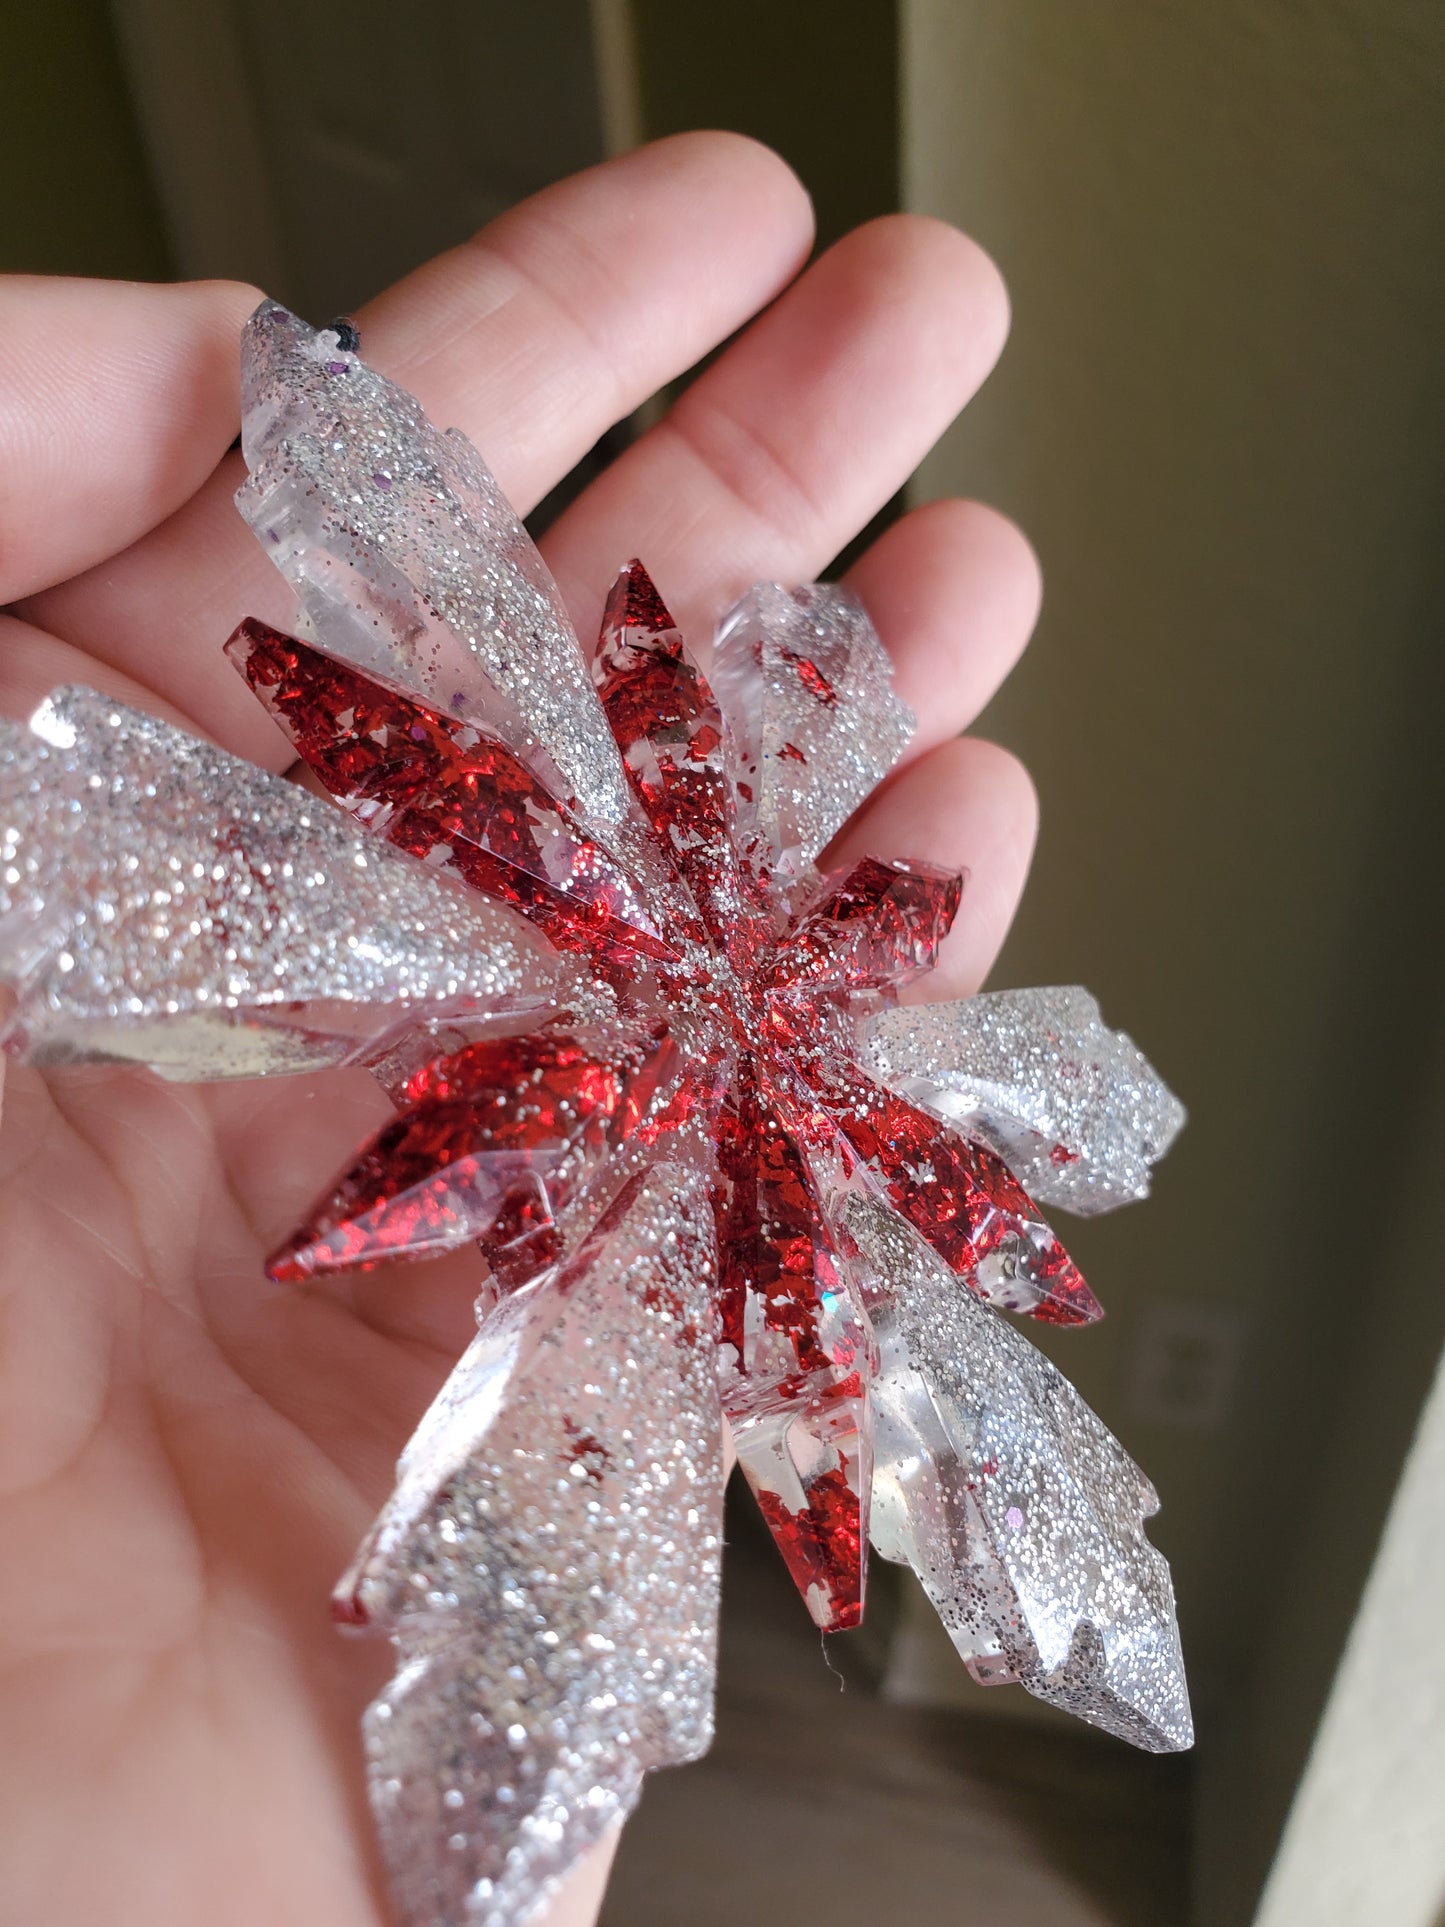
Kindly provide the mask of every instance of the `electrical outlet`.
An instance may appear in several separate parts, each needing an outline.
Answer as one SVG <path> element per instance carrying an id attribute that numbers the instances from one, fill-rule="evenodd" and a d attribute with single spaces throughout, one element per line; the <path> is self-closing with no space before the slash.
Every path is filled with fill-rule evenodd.
<path id="1" fill-rule="evenodd" d="M 1132 1417 L 1143 1423 L 1197 1430 L 1210 1430 L 1222 1426 L 1230 1411 L 1242 1336 L 1243 1318 L 1234 1307 L 1205 1300 L 1165 1300 L 1146 1305 L 1137 1319 L 1126 1370 L 1125 1402 Z"/>

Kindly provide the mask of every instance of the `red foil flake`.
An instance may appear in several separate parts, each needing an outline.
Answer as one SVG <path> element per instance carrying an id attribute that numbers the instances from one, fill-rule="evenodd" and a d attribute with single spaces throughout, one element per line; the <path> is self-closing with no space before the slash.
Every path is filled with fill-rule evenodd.
<path id="1" fill-rule="evenodd" d="M 745 1056 L 719 1123 L 719 1181 L 715 1202 L 720 1275 L 720 1339 L 735 1353 L 737 1372 L 725 1382 L 724 1409 L 732 1422 L 740 1462 L 804 1598 L 821 1627 L 831 1631 L 857 1623 L 862 1610 L 870 1454 L 866 1432 L 866 1385 L 872 1363 L 867 1323 L 849 1288 L 800 1147 L 779 1105 L 764 1092 L 756 1064 Z M 810 1462 L 806 1476 L 796 1464 L 795 1429 Z"/>
<path id="2" fill-rule="evenodd" d="M 803 685 L 821 706 L 830 709 L 836 708 L 838 700 L 835 689 L 812 660 L 794 652 L 785 649 L 780 652 L 784 660 L 794 666 Z"/>

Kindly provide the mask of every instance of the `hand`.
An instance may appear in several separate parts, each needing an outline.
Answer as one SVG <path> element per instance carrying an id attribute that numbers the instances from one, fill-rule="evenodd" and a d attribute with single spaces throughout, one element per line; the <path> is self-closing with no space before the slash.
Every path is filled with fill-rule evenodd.
<path id="1" fill-rule="evenodd" d="M 338 1640 L 327 1618 L 327 1592 L 388 1489 L 397 1451 L 468 1335 L 474 1264 L 460 1259 L 302 1292 L 267 1285 L 261 1261 L 387 1108 L 362 1073 L 197 1089 L 114 1068 L 43 1075 L 11 1066 L 0 1143 L 0 1798 L 9 1819 L 0 1856 L 0 1916 L 17 1927 L 223 1927 L 232 1922 L 377 1927 L 385 1920 L 362 1787 L 357 1717 L 388 1668 L 386 1651 Z M 906 216 L 871 223 L 799 274 L 811 240 L 806 196 L 778 158 L 740 138 L 707 133 L 664 142 L 551 188 L 378 298 L 358 316 L 367 358 L 416 392 L 436 420 L 464 428 L 524 513 L 617 420 L 747 322 L 739 340 L 559 520 L 542 546 L 586 638 L 617 564 L 639 553 L 694 638 L 753 579 L 811 579 L 894 492 L 989 370 L 1007 331 L 1006 298 L 992 264 L 956 231 Z M 0 708 L 21 716 L 54 685 L 77 680 L 173 717 L 274 771 L 288 766 L 288 749 L 219 651 L 246 613 L 287 625 L 289 594 L 234 511 L 237 337 L 256 292 L 228 284 L 153 287 L 15 278 L 0 285 L 0 597 Z M 844 832 L 839 851 L 922 858 L 970 869 L 963 910 L 930 993 L 973 990 L 994 958 L 1021 888 L 1035 827 L 1032 788 L 1016 761 L 988 743 L 959 738 L 1023 646 L 1037 609 L 1037 569 L 1013 525 L 976 503 L 936 502 L 903 518 L 852 571 L 921 721 L 908 764 Z M 552 1919 L 590 1920 L 606 1873 L 601 1860 L 581 1870 Z"/>

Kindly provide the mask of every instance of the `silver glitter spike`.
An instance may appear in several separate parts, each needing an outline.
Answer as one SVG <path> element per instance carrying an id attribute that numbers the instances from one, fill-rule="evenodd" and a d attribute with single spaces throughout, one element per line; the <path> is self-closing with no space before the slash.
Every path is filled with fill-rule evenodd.
<path id="1" fill-rule="evenodd" d="M 142 1061 L 169 1077 L 192 1080 L 308 1069 L 361 1058 L 397 1026 L 447 1012 L 545 1014 L 554 1003 L 596 1000 L 588 978 L 512 911 L 463 891 L 369 836 L 330 805 L 180 730 L 85 688 L 55 691 L 25 727 L 9 723 L 0 734 L 0 977 L 20 994 L 6 1043 L 41 1064 L 86 1058 Z"/>
<path id="2" fill-rule="evenodd" d="M 974 1676 L 988 1683 L 1020 1681 L 1031 1693 L 1149 1751 L 1179 1751 L 1193 1741 L 1168 1565 L 1144 1536 L 1143 1524 L 1159 1507 L 1152 1485 L 1068 1382 L 1007 1321 L 962 1290 L 941 1260 L 895 1214 L 856 1196 L 846 1206 L 846 1227 L 884 1294 L 873 1315 L 883 1360 L 873 1388 L 876 1438 L 871 1537 L 882 1556 L 913 1566 Z"/>
<path id="3" fill-rule="evenodd" d="M 713 1268 L 705 1184 L 675 1164 L 633 1181 L 573 1258 L 493 1311 L 405 1452 L 395 1492 L 337 1597 L 339 1617 L 395 1639 L 399 1671 L 365 1719 L 370 1781 L 400 1927 L 512 1927 L 532 1916 L 583 1851 L 618 1825 L 635 1804 L 644 1770 L 700 1757 L 711 1741 L 722 1500 L 720 1430 L 713 1372 Z"/>
<path id="4" fill-rule="evenodd" d="M 725 618 L 718 633 L 711 679 L 727 721 L 727 760 L 737 797 L 739 849 L 784 887 L 805 873 L 814 858 L 897 760 L 913 733 L 917 719 L 893 692 L 891 662 L 858 597 L 842 587 L 819 583 L 790 591 L 766 582 L 752 588 Z"/>
<path id="5" fill-rule="evenodd" d="M 470 442 L 458 431 L 439 432 L 415 399 L 340 346 L 333 330 L 314 330 L 274 302 L 265 302 L 246 324 L 242 354 L 243 446 L 251 476 L 236 496 L 242 513 L 298 596 L 300 632 L 324 650 L 422 698 L 433 709 L 478 723 L 508 743 L 557 796 L 603 822 L 620 822 L 630 809 L 622 765 L 558 589 L 521 522 Z"/>
<path id="6" fill-rule="evenodd" d="M 1166 1152 L 1186 1119 L 1184 1109 L 1129 1037 L 1104 1025 L 1096 1000 L 1080 987 L 1054 987 L 985 993 L 971 999 L 891 1009 L 873 1020 L 866 1035 L 865 1057 L 881 1081 L 998 1152 L 1037 1201 L 1085 1215 L 1098 1214 L 1148 1194 L 1151 1165 Z"/>

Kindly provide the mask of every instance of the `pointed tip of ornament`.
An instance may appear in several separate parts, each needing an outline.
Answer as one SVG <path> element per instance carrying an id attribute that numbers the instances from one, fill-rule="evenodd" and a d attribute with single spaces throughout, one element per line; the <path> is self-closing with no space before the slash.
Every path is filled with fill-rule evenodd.
<path id="1" fill-rule="evenodd" d="M 294 644 L 294 640 L 256 618 L 246 617 L 237 626 L 221 647 L 233 667 L 254 687 L 261 664 L 276 665 L 279 661 L 277 650 Z"/>
<path id="2" fill-rule="evenodd" d="M 389 1241 L 385 1233 L 395 1228 L 383 1224 L 381 1238 L 376 1237 L 378 1212 L 361 1213 L 359 1218 L 348 1219 L 336 1200 L 331 1200 L 333 1223 L 324 1216 L 312 1221 L 264 1262 L 265 1275 L 272 1283 L 294 1286 L 318 1285 L 343 1274 L 370 1273 L 386 1262 L 435 1259 L 469 1241 L 473 1233 L 467 1228 L 434 1238 L 407 1243 L 404 1236 Z M 535 1249 L 536 1240 L 525 1248 L 528 1253 Z"/>
<path id="3" fill-rule="evenodd" d="M 625 640 L 636 643 L 642 640 L 642 636 L 655 637 L 676 633 L 676 625 L 648 571 L 640 560 L 634 557 L 622 568 L 609 591 L 603 616 L 602 635 L 604 644 L 623 639 L 623 632 L 642 632 L 642 635 L 627 635 Z"/>
<path id="4" fill-rule="evenodd" d="M 371 1626 L 370 1615 L 360 1596 L 359 1590 L 339 1590 L 332 1595 L 330 1603 L 330 1617 L 335 1625 L 352 1630 L 364 1630 Z"/>
<path id="5" fill-rule="evenodd" d="M 248 317 L 242 332 L 243 348 L 254 342 L 258 335 L 279 329 L 298 337 L 302 331 L 310 332 L 303 321 L 283 304 L 270 296 L 263 298 Z"/>
<path id="6" fill-rule="evenodd" d="M 796 1510 L 780 1492 L 756 1480 L 759 1468 L 743 1458 L 743 1467 L 762 1515 L 815 1624 L 824 1635 L 854 1629 L 862 1622 L 866 1587 L 868 1490 L 841 1462 L 814 1479 L 804 1493 L 804 1504 Z"/>
<path id="7" fill-rule="evenodd" d="M 264 1273 L 271 1282 L 284 1285 L 303 1286 L 344 1272 L 364 1272 L 374 1269 L 381 1256 L 410 1255 L 357 1250 L 346 1223 L 333 1226 L 313 1218 L 265 1260 Z"/>
<path id="8" fill-rule="evenodd" d="M 1070 1327 L 1082 1327 L 1099 1323 L 1105 1316 L 1105 1309 L 1071 1260 L 1067 1260 L 1051 1282 L 1047 1295 L 1030 1308 L 1030 1316 L 1041 1322 Z"/>
<path id="9" fill-rule="evenodd" d="M 315 1250 L 294 1236 L 266 1258 L 264 1265 L 265 1276 L 274 1284 L 298 1285 L 308 1282 L 317 1270 Z"/>
<path id="10" fill-rule="evenodd" d="M 828 1635 L 854 1630 L 861 1626 L 863 1619 L 863 1601 L 859 1599 L 837 1606 L 825 1620 L 818 1619 L 820 1631 Z"/>

